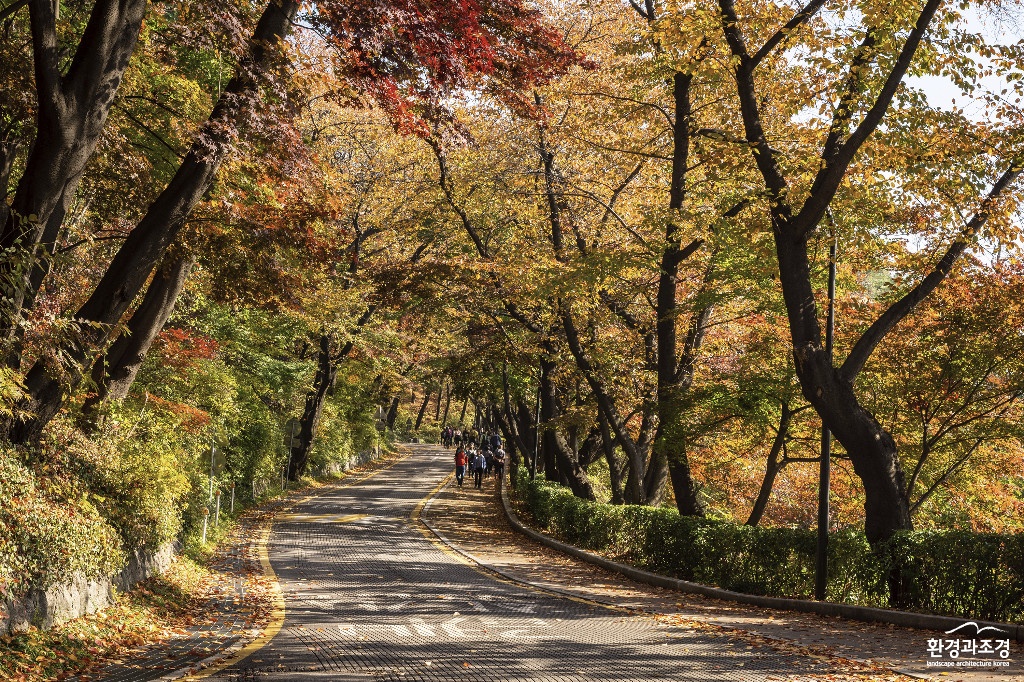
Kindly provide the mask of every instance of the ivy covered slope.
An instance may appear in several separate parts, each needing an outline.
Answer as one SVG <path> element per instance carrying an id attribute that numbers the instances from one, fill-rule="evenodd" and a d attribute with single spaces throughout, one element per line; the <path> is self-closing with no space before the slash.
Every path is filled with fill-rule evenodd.
<path id="1" fill-rule="evenodd" d="M 4 486 L 0 487 L 0 575 L 6 596 L 17 596 L 30 587 L 44 588 L 80 577 L 110 576 L 124 566 L 127 552 L 137 549 L 153 551 L 172 540 L 198 544 L 205 509 L 215 507 L 209 500 L 211 444 L 215 449 L 213 487 L 222 492 L 222 522 L 227 520 L 231 486 L 235 486 L 236 514 L 259 497 L 279 491 L 282 467 L 287 455 L 284 441 L 285 421 L 297 411 L 313 371 L 312 363 L 292 355 L 298 332 L 294 321 L 251 309 L 228 309 L 186 289 L 172 325 L 158 335 L 129 395 L 121 402 L 105 406 L 86 429 L 69 415 L 56 418 L 40 441 L 29 447 L 5 447 L 2 456 Z M 337 392 L 325 409 L 332 426 L 321 433 L 311 457 L 310 472 L 323 474 L 338 470 L 358 454 L 385 446 L 366 407 L 371 382 L 353 382 Z"/>

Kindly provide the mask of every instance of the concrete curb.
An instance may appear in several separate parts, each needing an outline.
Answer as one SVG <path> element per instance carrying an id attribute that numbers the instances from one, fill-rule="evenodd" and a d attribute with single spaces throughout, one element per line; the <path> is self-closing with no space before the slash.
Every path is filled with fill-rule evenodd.
<path id="1" fill-rule="evenodd" d="M 836 603 L 745 594 L 664 576 L 613 561 L 591 552 L 566 544 L 528 527 L 519 521 L 508 500 L 504 479 L 501 486 L 501 499 L 503 508 L 510 525 L 521 533 L 549 547 L 645 584 L 713 598 L 767 608 L 792 611 L 844 618 L 850 620 L 891 624 L 909 628 L 945 632 L 964 624 L 966 620 L 958 618 Z M 992 626 L 1008 632 L 1008 638 L 1019 642 L 1024 641 L 1024 625 L 976 621 L 979 627 Z"/>

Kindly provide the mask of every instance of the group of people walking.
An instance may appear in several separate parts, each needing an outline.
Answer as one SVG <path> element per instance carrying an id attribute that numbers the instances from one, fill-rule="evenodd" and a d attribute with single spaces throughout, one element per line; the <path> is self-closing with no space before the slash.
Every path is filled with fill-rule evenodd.
<path id="1" fill-rule="evenodd" d="M 492 431 L 489 435 L 474 428 L 464 433 L 458 428 L 447 426 L 441 431 L 441 444 L 448 448 L 454 447 L 456 451 L 454 456 L 456 481 L 458 486 L 462 487 L 467 471 L 473 478 L 475 488 L 482 488 L 483 479 L 493 474 L 499 482 L 503 476 L 506 457 L 501 438 L 497 431 Z"/>

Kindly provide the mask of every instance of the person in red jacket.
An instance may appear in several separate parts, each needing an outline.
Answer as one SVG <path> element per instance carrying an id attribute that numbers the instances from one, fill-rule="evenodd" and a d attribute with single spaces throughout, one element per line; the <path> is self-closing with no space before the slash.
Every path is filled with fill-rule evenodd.
<path id="1" fill-rule="evenodd" d="M 460 445 L 457 449 L 454 457 L 455 461 L 455 475 L 458 486 L 461 488 L 463 484 L 468 458 L 465 451 Z"/>

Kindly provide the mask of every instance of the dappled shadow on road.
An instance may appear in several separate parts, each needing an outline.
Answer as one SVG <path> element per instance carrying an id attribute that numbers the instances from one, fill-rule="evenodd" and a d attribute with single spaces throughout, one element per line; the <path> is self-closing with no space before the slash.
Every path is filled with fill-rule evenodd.
<path id="1" fill-rule="evenodd" d="M 821 668 L 813 661 L 704 630 L 659 623 L 653 619 L 504 582 L 463 562 L 429 542 L 408 519 L 415 505 L 446 472 L 449 455 L 425 451 L 358 485 L 333 491 L 299 506 L 277 524 L 270 554 L 286 595 L 287 615 L 284 630 L 266 647 L 221 676 L 229 679 L 526 680 L 790 680 L 820 677 Z"/>

